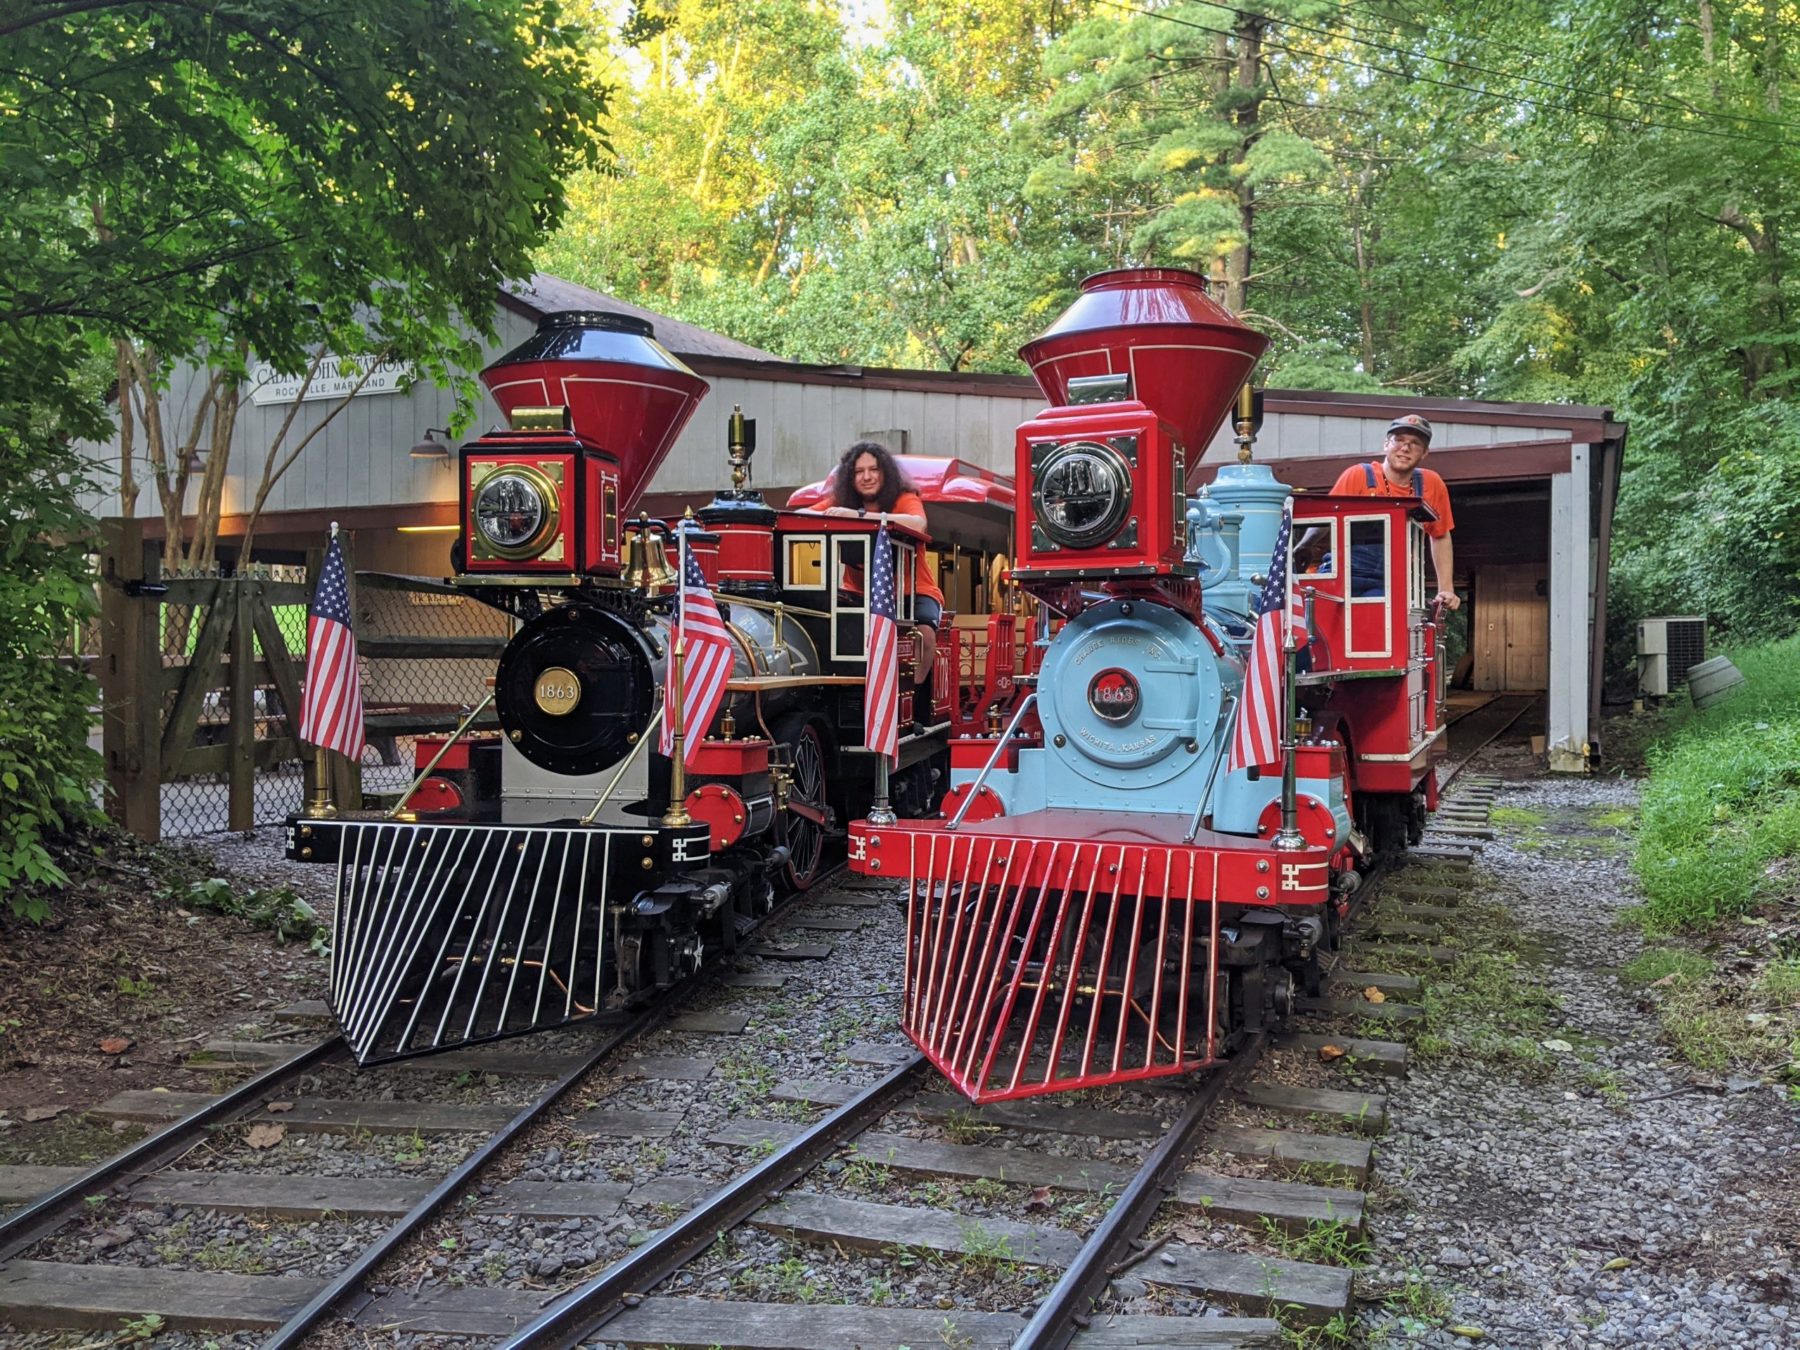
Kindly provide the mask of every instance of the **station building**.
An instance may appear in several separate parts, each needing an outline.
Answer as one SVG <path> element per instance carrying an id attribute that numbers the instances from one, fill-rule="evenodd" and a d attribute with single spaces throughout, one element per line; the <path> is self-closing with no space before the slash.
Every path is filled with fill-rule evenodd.
<path id="1" fill-rule="evenodd" d="M 1436 429 L 1429 463 L 1449 484 L 1456 521 L 1455 565 L 1470 632 L 1461 683 L 1476 690 L 1541 693 L 1543 745 L 1550 768 L 1579 771 L 1596 761 L 1611 524 L 1626 430 L 1606 408 L 1269 390 L 1255 453 L 1298 489 L 1326 490 L 1345 467 L 1380 457 L 1385 427 L 1402 412 L 1422 412 Z M 931 372 L 799 363 L 542 273 L 499 296 L 493 357 L 520 344 L 545 314 L 563 310 L 606 311 L 648 319 L 659 341 L 712 385 L 650 486 L 643 507 L 659 516 L 702 504 L 726 481 L 725 422 L 735 405 L 758 423 L 753 483 L 779 504 L 793 489 L 821 478 L 851 440 L 876 439 L 902 453 L 950 457 L 1010 475 L 1014 429 L 1045 406 L 1030 376 Z M 449 392 L 420 382 L 402 393 L 397 373 L 372 380 L 332 418 L 343 392 L 328 382 L 299 401 L 299 380 L 270 380 L 248 393 L 238 415 L 224 500 L 221 555 L 230 558 L 257 487 L 265 451 L 289 414 L 288 445 L 325 424 L 271 493 L 256 531 L 256 560 L 297 563 L 319 547 L 332 520 L 349 532 L 356 569 L 443 576 L 458 511 Z M 982 605 L 986 568 L 966 561 L 945 586 L 952 610 Z M 170 426 L 187 425 L 203 387 L 186 369 L 176 374 L 164 405 Z M 135 508 L 147 538 L 161 531 L 160 508 L 147 483 Z M 1205 451 L 1205 463 L 1231 463 L 1237 449 L 1227 426 Z M 503 419 L 484 392 L 472 434 Z M 980 554 L 1006 551 L 1007 540 L 958 536 Z M 102 517 L 119 514 L 116 489 L 88 502 Z M 117 463 L 117 439 L 91 449 L 101 463 Z M 933 520 L 942 538 L 960 530 L 963 522 Z"/>

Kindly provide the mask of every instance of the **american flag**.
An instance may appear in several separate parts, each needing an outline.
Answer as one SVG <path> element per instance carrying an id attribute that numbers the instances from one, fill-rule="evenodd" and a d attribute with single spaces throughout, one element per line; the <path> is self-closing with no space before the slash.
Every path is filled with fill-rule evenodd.
<path id="1" fill-rule="evenodd" d="M 684 760 L 692 760 L 724 698 L 733 667 L 736 645 L 727 629 L 693 551 L 687 546 L 685 526 L 678 534 L 682 581 L 678 599 L 674 642 L 670 654 L 671 676 L 678 652 L 686 651 L 682 672 L 683 694 Z M 661 733 L 661 754 L 673 754 L 675 722 L 672 702 L 665 697 Z"/>
<path id="2" fill-rule="evenodd" d="M 865 696 L 865 745 L 872 751 L 896 758 L 898 751 L 898 651 L 896 617 L 896 582 L 893 555 L 888 528 L 884 522 L 875 537 L 869 600 L 868 663 Z"/>
<path id="3" fill-rule="evenodd" d="M 1253 606 L 1257 621 L 1232 743 L 1227 760 L 1227 771 L 1280 762 L 1280 728 L 1285 712 L 1285 629 L 1283 615 L 1293 616 L 1289 585 L 1289 545 L 1292 523 L 1291 502 L 1289 498 L 1273 548 L 1267 579 Z"/>
<path id="4" fill-rule="evenodd" d="M 298 737 L 311 744 L 359 760 L 366 742 L 359 671 L 342 546 L 333 533 L 308 614 L 306 670 Z"/>

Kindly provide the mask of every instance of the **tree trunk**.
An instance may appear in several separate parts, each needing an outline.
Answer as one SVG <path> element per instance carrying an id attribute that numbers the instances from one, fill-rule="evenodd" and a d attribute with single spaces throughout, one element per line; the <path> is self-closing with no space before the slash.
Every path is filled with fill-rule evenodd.
<path id="1" fill-rule="evenodd" d="M 1364 372 L 1372 376 L 1376 374 L 1375 367 L 1373 323 L 1373 287 L 1365 235 L 1367 192 L 1372 171 L 1366 167 L 1359 173 L 1353 201 L 1352 225 L 1359 293 L 1361 361 Z"/>
<path id="2" fill-rule="evenodd" d="M 1236 27 L 1237 44 L 1234 91 L 1240 95 L 1249 95 L 1236 110 L 1235 121 L 1240 133 L 1235 161 L 1240 167 L 1259 135 L 1260 108 L 1259 81 L 1261 61 L 1261 41 L 1267 26 L 1267 20 L 1246 14 Z M 1227 258 L 1225 304 L 1235 313 L 1241 313 L 1248 307 L 1248 288 L 1253 264 L 1254 190 L 1245 175 L 1238 174 L 1236 192 L 1242 243 L 1231 250 Z"/>

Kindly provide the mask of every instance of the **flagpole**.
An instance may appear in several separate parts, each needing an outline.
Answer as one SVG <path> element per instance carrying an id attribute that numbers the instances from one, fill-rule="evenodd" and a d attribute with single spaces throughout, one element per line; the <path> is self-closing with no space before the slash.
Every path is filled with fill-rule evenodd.
<path id="1" fill-rule="evenodd" d="M 1282 560 L 1284 584 L 1281 613 L 1283 637 L 1283 716 L 1281 742 L 1283 765 L 1281 805 L 1281 825 L 1273 841 L 1273 848 L 1278 851 L 1297 851 L 1307 848 L 1307 842 L 1297 827 L 1297 743 L 1294 738 L 1297 707 L 1297 648 L 1292 618 L 1293 579 L 1291 558 Z M 1284 528 L 1281 533 L 1292 553 L 1292 495 L 1284 500 Z"/>
<path id="2" fill-rule="evenodd" d="M 323 745 L 314 744 L 313 752 L 314 784 L 304 811 L 305 816 L 312 819 L 328 819 L 337 816 L 337 808 L 332 799 L 327 751 Z M 338 522 L 332 521 L 329 526 L 328 553 L 330 544 L 336 541 L 339 528 Z"/>
<path id="3" fill-rule="evenodd" d="M 867 819 L 871 825 L 888 826 L 897 823 L 897 815 L 892 809 L 889 798 L 890 784 L 890 766 L 889 757 L 885 750 L 877 749 L 874 793 Z M 874 684 L 875 672 L 865 667 L 865 740 L 869 718 L 868 700 Z M 898 700 L 899 677 L 897 632 L 892 652 L 896 705 Z M 881 548 L 885 546 L 886 528 L 884 523 L 872 540 L 872 547 Z M 872 579 L 875 575 L 874 558 L 870 557 L 869 573 Z M 871 595 L 871 606 L 868 619 L 871 624 L 874 620 L 873 599 Z"/>
<path id="4" fill-rule="evenodd" d="M 661 820 L 662 826 L 674 828 L 692 825 L 692 818 L 685 806 L 685 728 L 684 685 L 686 650 L 685 627 L 685 595 L 687 532 L 684 522 L 677 525 L 677 568 L 675 646 L 670 658 L 668 706 L 673 714 L 672 753 L 669 805 Z"/>

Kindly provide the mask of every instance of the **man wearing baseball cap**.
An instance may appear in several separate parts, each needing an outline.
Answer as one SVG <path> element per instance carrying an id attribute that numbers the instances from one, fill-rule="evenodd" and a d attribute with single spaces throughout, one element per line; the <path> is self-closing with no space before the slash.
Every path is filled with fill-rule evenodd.
<path id="1" fill-rule="evenodd" d="M 1419 414 L 1407 414 L 1394 420 L 1388 427 L 1384 443 L 1384 459 L 1361 464 L 1345 470 L 1331 489 L 1335 495 L 1421 497 L 1436 517 L 1423 525 L 1430 542 L 1439 602 L 1452 611 L 1461 605 L 1453 587 L 1452 513 L 1447 488 L 1440 474 L 1422 467 L 1429 451 L 1432 429 L 1428 420 Z"/>

